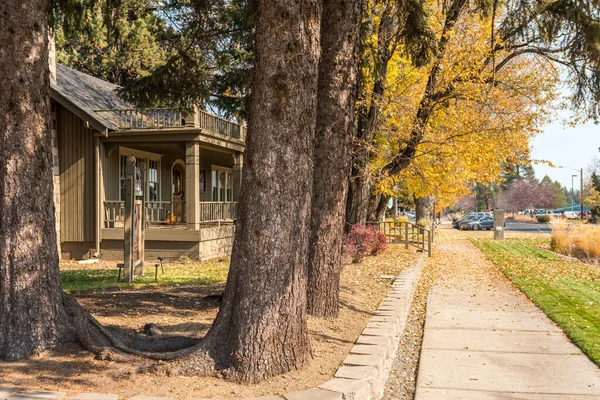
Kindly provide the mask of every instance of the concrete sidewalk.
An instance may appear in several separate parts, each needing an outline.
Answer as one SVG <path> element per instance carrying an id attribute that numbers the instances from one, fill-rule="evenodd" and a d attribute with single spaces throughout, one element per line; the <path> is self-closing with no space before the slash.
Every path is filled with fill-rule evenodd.
<path id="1" fill-rule="evenodd" d="M 459 273 L 453 275 L 433 289 L 429 296 L 424 336 L 417 381 L 416 400 L 493 399 L 561 400 L 572 399 L 600 399 L 600 369 L 585 356 L 544 313 L 514 287 L 468 242 L 464 242 L 457 247 L 437 248 L 462 266 Z"/>

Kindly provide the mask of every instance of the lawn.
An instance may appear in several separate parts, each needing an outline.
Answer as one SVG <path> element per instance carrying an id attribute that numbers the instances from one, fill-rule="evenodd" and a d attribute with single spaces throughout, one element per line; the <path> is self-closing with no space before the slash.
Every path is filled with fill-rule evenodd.
<path id="1" fill-rule="evenodd" d="M 591 360 L 600 366 L 600 270 L 597 266 L 561 259 L 553 253 L 537 247 L 535 241 L 524 239 L 510 239 L 503 241 L 472 239 L 473 243 L 522 291 L 565 331 L 569 338 L 589 356 Z"/>
<path id="2" fill-rule="evenodd" d="M 154 263 L 147 264 L 143 276 L 135 277 L 134 283 L 130 285 L 123 283 L 123 273 L 121 273 L 121 282 L 117 283 L 118 270 L 113 263 L 89 268 L 77 268 L 77 266 L 66 268 L 61 267 L 61 280 L 63 289 L 70 293 L 123 288 L 141 288 L 161 286 L 190 285 L 216 285 L 225 283 L 229 266 L 229 260 L 214 260 L 201 263 L 195 262 L 168 263 L 164 265 L 164 275 L 159 267 L 158 274 L 158 281 L 155 283 L 155 270 Z"/>

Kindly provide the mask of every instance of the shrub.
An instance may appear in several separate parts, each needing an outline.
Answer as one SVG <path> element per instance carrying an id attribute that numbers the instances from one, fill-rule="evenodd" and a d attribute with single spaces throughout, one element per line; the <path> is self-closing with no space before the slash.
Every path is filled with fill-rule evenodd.
<path id="1" fill-rule="evenodd" d="M 568 223 L 563 221 L 553 225 L 551 243 L 552 249 L 559 252 L 570 256 L 587 257 L 591 258 L 600 256 L 600 230 L 595 226 L 573 222 Z"/>
<path id="2" fill-rule="evenodd" d="M 430 227 L 432 225 L 432 221 L 427 219 L 421 219 L 415 224 L 421 227 L 426 228 Z"/>
<path id="3" fill-rule="evenodd" d="M 596 223 L 600 223 L 600 206 L 594 206 L 590 208 L 590 209 L 592 217 L 592 221 L 593 221 Z"/>
<path id="4" fill-rule="evenodd" d="M 405 215 L 403 216 L 394 217 L 393 221 L 396 223 L 404 223 L 409 222 L 409 220 L 408 216 Z"/>
<path id="5" fill-rule="evenodd" d="M 538 216 L 537 217 L 537 221 L 540 222 L 546 223 L 550 222 L 551 217 L 549 216 L 551 215 L 540 215 Z"/>
<path id="6" fill-rule="evenodd" d="M 352 257 L 353 262 L 357 263 L 361 261 L 363 257 L 370 255 L 375 255 L 386 249 L 387 245 L 386 236 L 374 226 L 368 226 L 356 224 L 352 225 L 350 233 L 346 234 L 344 238 L 344 252 Z"/>

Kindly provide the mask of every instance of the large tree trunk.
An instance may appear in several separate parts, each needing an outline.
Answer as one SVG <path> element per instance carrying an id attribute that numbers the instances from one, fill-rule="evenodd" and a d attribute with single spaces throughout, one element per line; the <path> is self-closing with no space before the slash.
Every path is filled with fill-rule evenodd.
<path id="1" fill-rule="evenodd" d="M 301 367 L 311 355 L 306 319 L 307 261 L 313 181 L 313 143 L 316 119 L 316 100 L 319 56 L 320 2 L 316 0 L 299 2 L 291 0 L 260 0 L 257 9 L 256 54 L 250 109 L 248 137 L 242 186 L 243 196 L 240 206 L 231 264 L 222 304 L 217 317 L 203 344 L 209 355 L 216 358 L 217 367 L 229 369 L 233 377 L 243 382 L 254 382 Z M 195 371 L 197 364 L 195 359 L 183 359 L 179 366 L 181 370 Z"/>
<path id="2" fill-rule="evenodd" d="M 180 355 L 183 349 L 197 344 L 197 339 L 164 337 L 160 338 L 136 338 L 102 326 L 71 297 L 62 292 L 58 265 L 53 194 L 49 91 L 48 43 L 47 20 L 49 5 L 46 0 L 7 0 L 0 3 L 0 103 L 0 359 L 13 360 L 25 358 L 55 344 L 76 339 L 88 350 L 115 359 L 129 353 L 160 359 L 171 359 Z"/>
<path id="3" fill-rule="evenodd" d="M 424 220 L 433 220 L 433 206 L 436 200 L 436 196 L 425 196 L 423 197 L 419 197 L 415 199 L 415 217 L 416 221 Z"/>
<path id="4" fill-rule="evenodd" d="M 361 0 L 324 0 L 321 30 L 321 46 L 322 56 L 319 69 L 318 104 L 314 149 L 314 176 L 308 275 L 307 309 L 309 314 L 322 317 L 337 317 L 339 310 L 339 283 L 341 266 L 342 242 L 345 218 L 345 202 L 347 193 L 350 162 L 350 133 L 353 123 L 358 63 L 359 32 L 361 19 Z"/>
<path id="5" fill-rule="evenodd" d="M 0 213 L 0 359 L 17 360 L 36 353 L 47 347 L 75 337 L 62 304 L 62 291 L 60 286 L 54 218 L 49 98 L 48 43 L 47 19 L 49 7 L 48 0 L 5 0 L 0 3 Z"/>
<path id="6" fill-rule="evenodd" d="M 383 221 L 385 217 L 385 212 L 389 203 L 390 196 L 379 194 L 371 194 L 369 199 L 368 214 L 368 221 Z"/>
<path id="7" fill-rule="evenodd" d="M 394 17 L 397 5 L 393 2 L 388 2 L 381 14 L 377 32 L 377 52 L 375 79 L 371 92 L 366 95 L 362 95 L 362 105 L 357 114 L 357 127 L 352 146 L 352 164 L 346 209 L 346 220 L 348 224 L 365 223 L 368 217 L 368 210 L 371 188 L 370 170 L 368 164 L 371 153 L 373 137 L 377 124 L 382 101 L 386 85 L 388 64 L 393 54 L 394 40 L 396 29 Z M 368 79 L 361 76 L 361 85 Z M 373 34 L 365 29 L 364 34 Z"/>

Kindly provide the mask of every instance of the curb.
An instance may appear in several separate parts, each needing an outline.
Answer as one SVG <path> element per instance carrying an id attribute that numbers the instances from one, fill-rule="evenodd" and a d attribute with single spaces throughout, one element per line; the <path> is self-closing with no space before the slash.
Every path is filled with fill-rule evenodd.
<path id="1" fill-rule="evenodd" d="M 424 259 L 422 255 L 415 266 L 401 272 L 396 278 L 387 295 L 365 328 L 341 366 L 337 371 L 334 378 L 314 388 L 285 394 L 280 396 L 269 396 L 254 398 L 245 398 L 241 400 L 380 400 L 384 393 L 385 384 L 389 377 L 401 336 L 404 330 L 412 302 L 421 274 Z M 17 389 L 0 387 L 0 400 L 61 400 L 65 398 L 66 392 L 37 391 L 21 392 Z M 113 394 L 83 393 L 69 398 L 69 400 L 117 400 L 119 396 Z M 173 400 L 167 397 L 134 396 L 127 400 Z M 190 400 L 220 400 L 195 398 Z"/>

